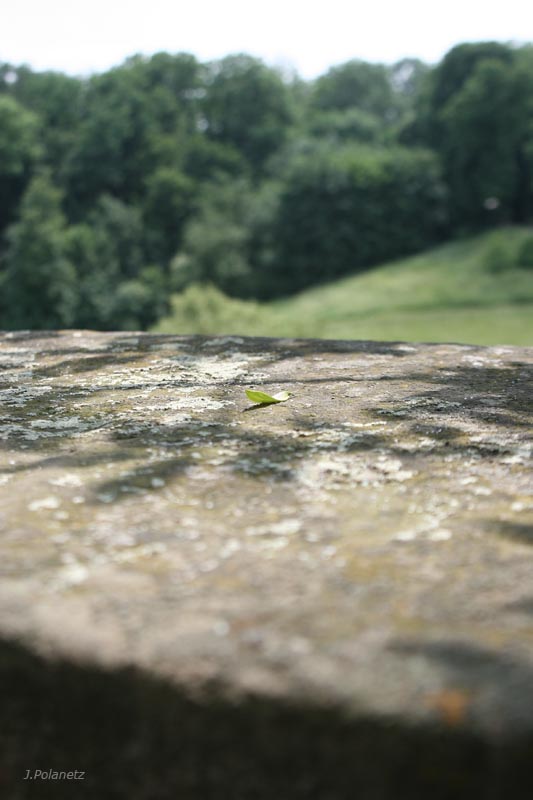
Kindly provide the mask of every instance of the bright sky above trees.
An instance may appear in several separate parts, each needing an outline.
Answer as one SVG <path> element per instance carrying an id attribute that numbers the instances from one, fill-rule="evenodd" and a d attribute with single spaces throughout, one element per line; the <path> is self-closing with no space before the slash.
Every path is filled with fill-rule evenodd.
<path id="1" fill-rule="evenodd" d="M 503 3 L 480 0 L 448 0 L 442 3 L 423 0 L 333 0 L 317 3 L 306 0 L 188 0 L 77 0 L 6 0 L 0 11 L 0 61 L 28 64 L 37 69 L 56 69 L 77 74 L 105 70 L 135 53 L 151 54 L 160 50 L 192 52 L 201 60 L 215 59 L 232 52 L 245 52 L 264 58 L 269 64 L 295 69 L 305 78 L 315 77 L 332 65 L 354 58 L 391 63 L 408 55 L 435 63 L 455 44 L 464 41 L 494 40 L 523 42 L 533 40 L 533 17 L 530 0 L 507 0 Z"/>

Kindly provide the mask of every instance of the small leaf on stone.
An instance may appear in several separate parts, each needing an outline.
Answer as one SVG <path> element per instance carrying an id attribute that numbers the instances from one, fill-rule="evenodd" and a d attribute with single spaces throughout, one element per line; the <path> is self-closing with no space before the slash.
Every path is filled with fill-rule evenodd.
<path id="1" fill-rule="evenodd" d="M 261 391 L 255 390 L 248 390 L 247 388 L 246 393 L 247 397 L 254 403 L 267 404 L 279 403 L 288 400 L 292 393 L 286 391 L 282 391 L 274 395 L 270 395 Z"/>

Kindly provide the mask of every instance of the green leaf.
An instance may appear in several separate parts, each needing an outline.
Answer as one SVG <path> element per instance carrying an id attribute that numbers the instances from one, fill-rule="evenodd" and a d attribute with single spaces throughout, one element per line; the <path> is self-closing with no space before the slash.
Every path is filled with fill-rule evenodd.
<path id="1" fill-rule="evenodd" d="M 270 395 L 260 391 L 247 389 L 246 392 L 247 397 L 253 402 L 263 404 L 270 404 L 283 402 L 289 399 L 292 393 L 285 391 L 280 392 L 275 395 Z"/>

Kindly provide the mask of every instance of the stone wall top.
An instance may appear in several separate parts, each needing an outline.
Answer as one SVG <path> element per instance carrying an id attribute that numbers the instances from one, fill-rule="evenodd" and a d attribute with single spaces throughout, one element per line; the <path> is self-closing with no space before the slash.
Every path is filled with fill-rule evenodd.
<path id="1" fill-rule="evenodd" d="M 533 730 L 533 511 L 531 387 L 533 348 L 218 337 L 190 337 L 84 332 L 8 333 L 0 336 L 0 638 L 20 643 L 31 652 L 109 669 L 130 664 L 195 695 L 214 685 L 223 697 L 257 696 L 343 710 L 348 716 L 364 715 L 471 730 L 496 739 Z M 290 400 L 276 406 L 250 407 L 244 388 L 294 392 Z"/>

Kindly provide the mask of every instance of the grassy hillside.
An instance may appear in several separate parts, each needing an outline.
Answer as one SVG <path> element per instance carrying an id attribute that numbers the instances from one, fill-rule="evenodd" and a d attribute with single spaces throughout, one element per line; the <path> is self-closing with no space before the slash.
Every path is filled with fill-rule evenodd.
<path id="1" fill-rule="evenodd" d="M 161 321 L 155 329 L 160 332 L 256 335 L 418 341 L 449 341 L 485 344 L 533 344 L 533 266 L 526 267 L 519 256 L 524 243 L 533 236 L 531 229 L 511 228 L 445 245 L 413 257 L 392 263 L 306 291 L 290 299 L 262 304 L 227 299 L 212 287 L 192 287 L 183 294 L 173 297 L 173 314 Z"/>

